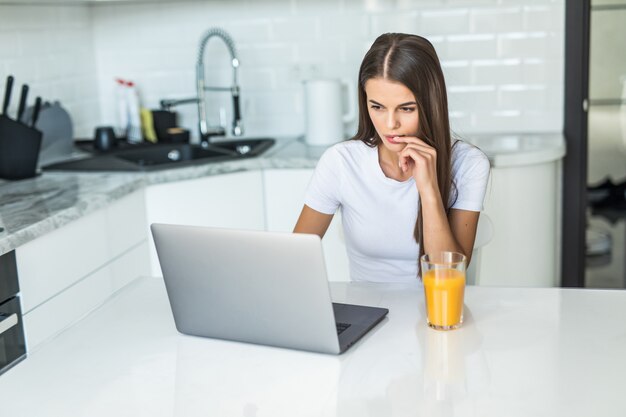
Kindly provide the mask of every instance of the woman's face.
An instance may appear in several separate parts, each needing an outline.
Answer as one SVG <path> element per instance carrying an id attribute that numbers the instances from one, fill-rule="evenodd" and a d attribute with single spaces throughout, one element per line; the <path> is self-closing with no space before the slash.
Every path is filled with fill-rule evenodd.
<path id="1" fill-rule="evenodd" d="M 404 84 L 381 78 L 374 78 L 367 81 L 364 87 L 367 99 L 368 112 L 376 131 L 381 139 L 384 146 L 391 151 L 398 152 L 402 150 L 406 144 L 392 141 L 394 136 L 417 136 L 419 119 L 416 100 L 412 92 Z"/>

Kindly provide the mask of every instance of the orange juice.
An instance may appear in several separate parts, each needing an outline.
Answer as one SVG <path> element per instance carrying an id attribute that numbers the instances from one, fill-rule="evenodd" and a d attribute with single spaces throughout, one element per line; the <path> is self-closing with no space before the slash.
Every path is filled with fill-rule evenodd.
<path id="1" fill-rule="evenodd" d="M 444 329 L 456 328 L 462 321 L 463 306 L 465 283 L 465 272 L 454 269 L 444 268 L 427 270 L 423 277 L 423 281 L 426 303 L 428 324 L 432 327 Z"/>

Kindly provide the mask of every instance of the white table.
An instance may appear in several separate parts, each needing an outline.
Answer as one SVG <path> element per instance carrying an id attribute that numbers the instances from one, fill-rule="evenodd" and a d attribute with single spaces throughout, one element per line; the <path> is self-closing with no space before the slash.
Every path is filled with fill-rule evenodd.
<path id="1" fill-rule="evenodd" d="M 466 297 L 466 322 L 460 330 L 440 333 L 425 327 L 423 292 L 419 285 L 331 284 L 334 300 L 388 307 L 389 317 L 341 357 L 185 336 L 176 333 L 161 279 L 141 277 L 100 308 L 46 344 L 0 378 L 0 415 L 13 417 L 80 416 L 244 416 L 481 416 L 626 416 L 626 290 L 530 289 L 468 287 Z"/>

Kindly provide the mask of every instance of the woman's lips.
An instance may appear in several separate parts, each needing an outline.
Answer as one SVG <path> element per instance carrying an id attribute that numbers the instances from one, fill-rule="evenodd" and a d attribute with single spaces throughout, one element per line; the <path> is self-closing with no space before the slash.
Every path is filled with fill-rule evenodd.
<path id="1" fill-rule="evenodd" d="M 401 136 L 399 135 L 395 135 L 389 136 L 385 135 L 385 137 L 389 143 L 396 144 L 402 143 L 394 140 L 394 138 L 399 137 Z"/>

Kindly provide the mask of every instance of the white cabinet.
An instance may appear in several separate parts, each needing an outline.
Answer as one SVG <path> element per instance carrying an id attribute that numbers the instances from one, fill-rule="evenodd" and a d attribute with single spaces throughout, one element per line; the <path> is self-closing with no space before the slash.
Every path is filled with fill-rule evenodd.
<path id="1" fill-rule="evenodd" d="M 481 267 L 478 279 L 480 285 L 531 287 L 546 287 L 559 286 L 559 251 L 560 205 L 557 197 L 560 196 L 560 162 L 552 161 L 547 163 L 519 166 L 492 168 L 491 178 L 485 199 L 485 211 L 490 217 L 494 226 L 494 236 L 492 241 L 482 249 L 481 260 Z"/>
<path id="2" fill-rule="evenodd" d="M 304 203 L 304 195 L 313 173 L 313 169 L 272 169 L 263 171 L 265 195 L 265 211 L 268 231 L 292 232 Z M 341 222 L 341 214 L 337 211 L 329 228 L 322 241 L 329 281 L 349 281 L 349 268 Z"/>
<path id="3" fill-rule="evenodd" d="M 206 177 L 197 179 L 153 185 L 148 187 L 145 192 L 146 202 L 146 217 L 148 229 L 152 275 L 158 276 L 162 275 L 149 227 L 153 223 L 165 223 L 261 230 L 265 230 L 265 220 L 263 206 L 263 181 L 261 171 L 247 171 Z"/>
<path id="4" fill-rule="evenodd" d="M 22 302 L 23 318 L 29 350 L 79 319 L 133 279 L 149 273 L 149 265 L 145 229 L 145 211 L 143 189 L 127 196 L 105 208 L 83 217 L 16 249 L 16 255 Z"/>

